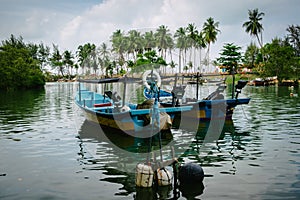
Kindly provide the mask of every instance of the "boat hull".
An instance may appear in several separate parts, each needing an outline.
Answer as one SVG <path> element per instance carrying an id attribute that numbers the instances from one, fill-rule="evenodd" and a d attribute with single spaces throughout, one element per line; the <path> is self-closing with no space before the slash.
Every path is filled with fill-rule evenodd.
<path id="1" fill-rule="evenodd" d="M 85 92 L 81 94 L 81 99 L 79 93 L 75 98 L 75 103 L 80 107 L 84 114 L 86 119 L 91 122 L 98 124 L 102 127 L 105 128 L 115 129 L 117 131 L 126 132 L 127 134 L 134 135 L 137 133 L 143 132 L 146 136 L 138 135 L 141 137 L 145 137 L 150 134 L 154 134 L 160 131 L 166 131 L 170 130 L 172 123 L 176 113 L 183 112 L 187 110 L 191 110 L 192 106 L 179 107 L 161 108 L 157 108 L 156 112 L 158 113 L 159 117 L 152 120 L 151 115 L 155 113 L 154 108 L 149 108 L 145 109 L 143 108 L 139 109 L 137 104 L 129 104 L 120 108 L 114 106 L 110 100 L 106 98 L 104 102 L 103 96 L 98 96 L 92 93 Z M 153 121 L 159 120 L 159 123 Z M 90 98 L 91 95 L 94 98 Z M 128 109 L 123 109 L 126 107 Z"/>
<path id="2" fill-rule="evenodd" d="M 189 111 L 181 113 L 176 114 L 174 118 L 186 118 L 190 120 L 194 120 L 196 119 L 200 121 L 205 121 L 221 119 L 225 119 L 227 120 L 232 119 L 233 112 L 236 106 L 244 104 L 248 104 L 250 102 L 250 98 L 238 98 L 238 99 L 216 100 L 202 100 L 195 102 L 184 104 L 178 105 L 180 106 L 184 106 L 189 105 L 194 107 Z M 167 103 L 161 103 L 162 106 L 167 107 L 172 106 L 171 104 Z"/>

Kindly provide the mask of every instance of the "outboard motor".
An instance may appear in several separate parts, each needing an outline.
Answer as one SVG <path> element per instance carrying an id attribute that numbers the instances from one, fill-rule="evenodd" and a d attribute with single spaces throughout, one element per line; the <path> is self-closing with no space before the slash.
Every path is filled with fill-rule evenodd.
<path id="1" fill-rule="evenodd" d="M 236 96 L 235 97 L 237 100 L 239 93 L 241 93 L 242 88 L 244 88 L 248 82 L 247 80 L 239 80 L 237 85 L 235 87 Z"/>

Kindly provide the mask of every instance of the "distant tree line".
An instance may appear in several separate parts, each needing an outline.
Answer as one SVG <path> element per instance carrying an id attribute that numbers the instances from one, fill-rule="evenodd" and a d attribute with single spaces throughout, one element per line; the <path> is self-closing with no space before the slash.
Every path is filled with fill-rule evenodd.
<path id="1" fill-rule="evenodd" d="M 263 26 L 260 22 L 264 13 L 258 11 L 258 9 L 248 10 L 249 17 L 249 21 L 246 21 L 243 25 L 246 32 L 257 39 L 259 47 L 252 41 L 243 55 L 240 51 L 242 48 L 232 43 L 226 43 L 220 53 L 220 57 L 217 58 L 216 65 L 222 65 L 226 67 L 229 72 L 240 67 L 246 67 L 252 69 L 252 71 L 262 77 L 268 77 L 277 76 L 280 83 L 285 79 L 299 80 L 300 70 L 300 25 L 289 25 L 286 31 L 289 33 L 283 38 L 276 37 L 269 43 L 263 45 L 263 38 L 262 36 Z"/>
<path id="2" fill-rule="evenodd" d="M 186 72 L 205 72 L 212 65 L 224 66 L 228 71 L 232 71 L 242 66 L 250 69 L 261 76 L 277 76 L 280 81 L 284 79 L 299 79 L 300 53 L 300 29 L 299 25 L 290 25 L 287 29 L 288 35 L 284 38 L 274 38 L 271 43 L 263 44 L 263 36 L 262 38 L 263 27 L 261 21 L 264 14 L 257 9 L 247 11 L 249 15 L 249 20 L 242 25 L 247 33 L 256 38 L 259 45 L 258 47 L 252 40 L 244 53 L 241 52 L 241 47 L 231 42 L 226 43 L 220 53 L 220 57 L 213 61 L 209 57 L 211 44 L 216 43 L 218 34 L 221 32 L 218 28 L 219 24 L 211 16 L 204 22 L 201 29 L 197 29 L 194 23 L 190 23 L 185 27 L 180 27 L 172 34 L 168 27 L 164 25 L 159 26 L 155 31 L 149 31 L 141 32 L 137 30 L 129 30 L 127 33 L 121 30 L 117 30 L 110 35 L 109 44 L 103 42 L 98 46 L 92 43 L 88 43 L 78 46 L 75 53 L 69 50 L 61 51 L 57 45 L 53 44 L 52 48 L 42 43 L 39 44 L 25 43 L 22 37 L 16 38 L 13 34 L 9 39 L 2 41 L 0 48 L 0 89 L 19 88 L 26 88 L 39 87 L 44 85 L 45 81 L 55 81 L 59 79 L 71 79 L 77 76 L 95 76 L 99 77 L 116 75 L 121 76 L 129 71 L 138 72 L 145 70 L 150 64 L 165 74 L 168 68 L 179 73 Z"/>
<path id="3" fill-rule="evenodd" d="M 168 66 L 174 70 L 178 64 L 179 72 L 188 71 L 196 71 L 200 69 L 203 63 L 209 63 L 209 55 L 210 45 L 216 41 L 219 32 L 218 27 L 219 22 L 215 22 L 213 18 L 209 17 L 203 25 L 202 29 L 198 31 L 194 24 L 190 24 L 186 27 L 181 27 L 172 35 L 167 26 L 163 25 L 159 26 L 155 31 L 147 31 L 143 33 L 136 30 L 131 30 L 126 33 L 120 30 L 113 32 L 110 38 L 110 44 L 103 43 L 98 47 L 94 44 L 88 43 L 78 46 L 77 51 L 73 52 L 66 50 L 62 52 L 57 45 L 53 44 L 51 48 L 43 43 L 37 44 L 30 43 L 26 44 L 21 36 L 17 38 L 13 34 L 9 39 L 2 41 L 0 48 L 0 73 L 1 89 L 18 88 L 26 88 L 39 87 L 44 85 L 45 81 L 55 81 L 61 78 L 66 79 L 70 79 L 77 75 L 113 76 L 113 74 L 122 75 L 130 71 L 137 72 L 143 69 L 140 65 L 147 64 L 155 64 L 156 68 L 160 68 L 165 73 Z M 179 51 L 178 61 L 173 60 L 172 53 L 175 49 Z M 201 60 L 201 51 L 206 48 L 207 50 L 204 61 Z M 170 64 L 166 62 L 167 55 L 171 58 Z M 196 63 L 196 56 L 200 56 L 200 61 Z"/>
<path id="4" fill-rule="evenodd" d="M 0 90 L 8 90 L 22 88 L 26 89 L 29 88 L 39 88 L 44 86 L 45 82 L 44 76 L 40 66 L 42 65 L 42 62 L 39 62 L 40 57 L 43 53 L 40 51 L 37 51 L 36 45 L 24 43 L 22 37 L 17 38 L 12 35 L 8 40 L 2 41 L 2 44 L 0 48 Z M 41 46 L 40 50 L 44 47 L 45 46 Z"/>

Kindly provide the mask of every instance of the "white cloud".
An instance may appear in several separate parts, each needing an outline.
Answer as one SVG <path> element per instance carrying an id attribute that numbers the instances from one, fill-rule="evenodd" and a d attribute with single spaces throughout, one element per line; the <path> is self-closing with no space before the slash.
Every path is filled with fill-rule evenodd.
<path id="1" fill-rule="evenodd" d="M 243 22 L 248 21 L 248 9 L 258 8 L 260 12 L 266 13 L 262 21 L 264 28 L 264 42 L 268 42 L 273 38 L 277 36 L 282 38 L 286 33 L 286 28 L 292 24 L 299 24 L 299 18 L 300 2 L 297 0 L 226 0 L 184 0 L 154 0 L 150 1 L 146 0 L 112 0 L 98 1 L 94 0 L 86 1 L 76 0 L 72 1 L 62 0 L 47 3 L 35 0 L 28 0 L 21 3 L 15 0 L 3 0 L 0 10 L 0 39 L 5 39 L 12 33 L 17 35 L 21 35 L 26 39 L 33 41 L 43 41 L 48 44 L 57 43 L 61 49 L 69 49 L 74 51 L 81 44 L 89 42 L 99 45 L 103 42 L 109 41 L 111 35 L 115 30 L 120 29 L 126 31 L 133 29 L 143 30 L 148 29 L 155 29 L 162 25 L 166 25 L 173 32 L 180 27 L 184 27 L 193 22 L 200 29 L 207 18 L 211 17 L 220 22 L 219 28 L 221 31 L 215 44 L 211 45 L 212 57 L 217 56 L 224 43 L 233 42 L 237 45 L 245 47 L 250 43 L 251 37 L 246 33 L 242 27 Z"/>

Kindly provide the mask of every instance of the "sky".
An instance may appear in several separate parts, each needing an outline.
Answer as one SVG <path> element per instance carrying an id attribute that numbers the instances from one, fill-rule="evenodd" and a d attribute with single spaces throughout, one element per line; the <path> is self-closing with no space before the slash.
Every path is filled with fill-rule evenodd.
<path id="1" fill-rule="evenodd" d="M 11 34 L 17 36 L 22 36 L 26 42 L 40 43 L 41 42 L 52 47 L 52 44 L 56 44 L 62 51 L 69 50 L 75 52 L 78 46 L 89 42 L 93 43 L 97 46 L 104 42 L 108 42 L 113 32 L 119 29 L 123 30 L 125 33 L 134 29 L 142 31 L 155 30 L 161 25 L 167 26 L 171 32 L 175 32 L 179 27 L 185 27 L 190 23 L 194 23 L 199 31 L 201 30 L 205 21 L 211 16 L 218 23 L 220 32 L 215 43 L 211 45 L 211 59 L 218 57 L 221 50 L 225 43 L 232 43 L 242 47 L 243 52 L 251 41 L 256 41 L 256 39 L 247 34 L 242 26 L 244 22 L 248 21 L 248 10 L 252 10 L 258 8 L 259 12 L 266 13 L 261 22 L 264 28 L 263 35 L 263 43 L 269 42 L 276 37 L 282 38 L 287 35 L 286 28 L 290 25 L 300 25 L 300 0 L 50 0 L 0 0 L 0 40 L 2 41 L 9 38 Z"/>

